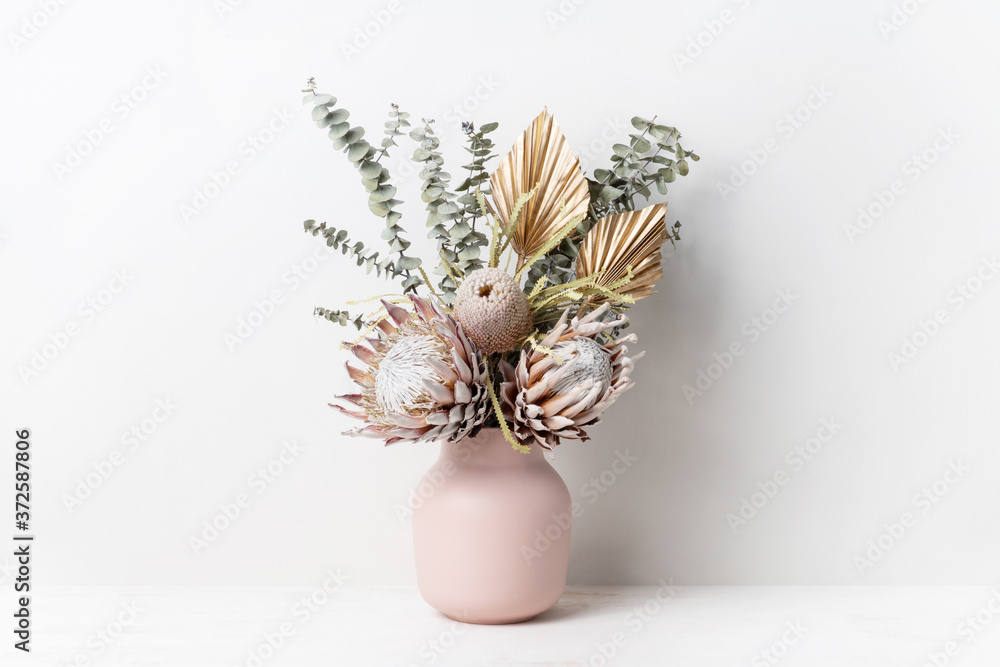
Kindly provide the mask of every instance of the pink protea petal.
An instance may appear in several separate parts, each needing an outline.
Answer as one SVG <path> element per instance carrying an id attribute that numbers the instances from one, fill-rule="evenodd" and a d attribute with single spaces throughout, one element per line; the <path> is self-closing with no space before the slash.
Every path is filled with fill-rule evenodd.
<path id="1" fill-rule="evenodd" d="M 414 306 L 415 309 L 420 317 L 427 321 L 433 321 L 439 318 L 440 314 L 431 304 L 428 300 L 412 294 L 409 297 Z"/>
<path id="2" fill-rule="evenodd" d="M 376 362 L 376 356 L 374 351 L 367 347 L 359 344 L 355 344 L 345 343 L 349 350 L 360 360 L 370 366 Z"/>
<path id="3" fill-rule="evenodd" d="M 472 380 L 474 374 L 472 369 L 465 361 L 460 353 L 457 349 L 453 349 L 452 352 L 453 361 L 459 378 Z"/>
<path id="4" fill-rule="evenodd" d="M 368 417 L 364 412 L 353 411 L 346 408 L 337 404 L 329 403 L 329 407 L 333 408 L 341 413 L 357 419 L 364 420 Z"/>
<path id="5" fill-rule="evenodd" d="M 550 383 L 549 378 L 543 378 L 543 379 L 529 387 L 524 393 L 524 402 L 531 404 L 539 403 L 548 394 Z"/>
<path id="6" fill-rule="evenodd" d="M 531 383 L 536 381 L 545 373 L 555 368 L 559 363 L 556 359 L 549 355 L 544 355 L 544 358 L 539 360 L 532 365 L 528 376 L 528 382 Z"/>
<path id="7" fill-rule="evenodd" d="M 557 431 L 576 424 L 574 420 L 570 418 L 557 415 L 556 416 L 548 417 L 543 420 L 545 427 L 546 428 L 551 431 Z"/>
<path id="8" fill-rule="evenodd" d="M 459 375 L 452 367 L 440 360 L 432 356 L 428 356 L 423 360 L 435 370 L 444 382 L 448 384 L 453 384 L 459 380 Z"/>
<path id="9" fill-rule="evenodd" d="M 472 399 L 472 392 L 468 385 L 464 382 L 456 382 L 453 387 L 454 399 L 456 403 L 463 404 L 469 403 Z"/>
<path id="10" fill-rule="evenodd" d="M 385 429 L 381 427 L 373 425 L 368 425 L 363 427 L 343 432 L 344 435 L 359 436 L 373 438 L 382 438 L 386 437 Z"/>
<path id="11" fill-rule="evenodd" d="M 498 367 L 504 379 L 508 382 L 513 382 L 515 375 L 515 369 L 508 361 L 501 359 L 498 365 Z"/>
<path id="12" fill-rule="evenodd" d="M 405 323 L 410 317 L 410 313 L 405 309 L 382 298 L 381 302 L 386 311 L 398 327 L 399 326 Z"/>
<path id="13" fill-rule="evenodd" d="M 353 367 L 349 363 L 345 363 L 346 368 L 349 376 L 352 380 L 359 384 L 364 385 L 370 384 L 370 379 L 366 373 L 360 369 Z"/>
<path id="14" fill-rule="evenodd" d="M 578 418 L 580 413 L 596 404 L 599 398 L 603 388 L 599 385 L 595 385 L 588 390 L 585 396 L 584 396 L 572 406 L 566 408 L 561 412 L 565 416 Z"/>
<path id="15" fill-rule="evenodd" d="M 362 406 L 362 394 L 344 394 L 335 396 L 336 399 L 348 402 L 358 406 Z"/>
<path id="16" fill-rule="evenodd" d="M 568 393 L 551 398 L 540 404 L 541 409 L 546 417 L 551 417 L 559 413 L 565 409 L 580 401 L 580 398 L 587 394 L 592 389 L 585 386 L 577 386 Z"/>
<path id="17" fill-rule="evenodd" d="M 430 394 L 433 399 L 440 404 L 445 405 L 453 405 L 455 402 L 455 397 L 451 389 L 446 386 L 428 380 L 424 380 L 423 385 Z"/>
<path id="18" fill-rule="evenodd" d="M 426 423 L 430 425 L 443 426 L 449 424 L 449 415 L 448 411 L 435 411 L 427 414 L 425 418 Z"/>
<path id="19" fill-rule="evenodd" d="M 418 439 L 425 435 L 427 429 L 423 428 L 403 428 L 394 428 L 388 429 L 387 433 L 389 436 L 406 439 Z"/>
<path id="20" fill-rule="evenodd" d="M 365 338 L 366 342 L 377 352 L 382 352 L 387 351 L 388 347 L 384 340 L 381 339 L 376 336 L 370 336 Z"/>
<path id="21" fill-rule="evenodd" d="M 427 426 L 427 423 L 425 419 L 403 414 L 390 412 L 385 414 L 387 418 L 399 427 L 413 429 L 421 429 Z"/>

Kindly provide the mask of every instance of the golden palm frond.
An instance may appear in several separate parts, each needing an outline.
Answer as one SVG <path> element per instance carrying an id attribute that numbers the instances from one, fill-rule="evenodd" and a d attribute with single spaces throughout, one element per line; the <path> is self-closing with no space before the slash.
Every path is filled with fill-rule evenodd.
<path id="1" fill-rule="evenodd" d="M 660 248 L 668 238 L 665 220 L 666 204 L 661 203 L 638 210 L 607 216 L 598 221 L 584 239 L 576 260 L 576 275 L 581 278 L 600 273 L 594 284 L 605 287 L 612 286 L 615 293 L 630 296 L 636 300 L 652 295 L 654 284 L 662 278 L 661 255 Z M 600 303 L 609 300 L 606 296 L 594 297 L 593 303 Z M 632 272 L 631 280 L 621 286 L 622 279 L 627 277 L 630 268 Z"/>
<path id="2" fill-rule="evenodd" d="M 497 215 L 505 226 L 512 216 L 519 197 L 537 187 L 533 195 L 521 207 L 510 243 L 520 258 L 519 264 L 535 253 L 572 218 L 586 213 L 590 200 L 587 183 L 581 171 L 578 157 L 572 150 L 552 115 L 543 110 L 532 122 L 515 143 L 491 177 L 491 189 Z"/>

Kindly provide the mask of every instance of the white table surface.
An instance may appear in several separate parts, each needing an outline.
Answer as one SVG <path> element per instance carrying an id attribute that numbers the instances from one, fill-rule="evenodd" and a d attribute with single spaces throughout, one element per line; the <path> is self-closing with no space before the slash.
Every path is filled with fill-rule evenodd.
<path id="1" fill-rule="evenodd" d="M 659 592 L 666 602 L 656 602 L 657 587 L 609 587 L 570 587 L 556 606 L 533 621 L 511 626 L 457 625 L 426 605 L 413 588 L 341 588 L 307 617 L 297 603 L 317 589 L 253 588 L 39 588 L 33 599 L 34 625 L 33 650 L 30 657 L 12 649 L 10 639 L 4 641 L 2 665 L 68 665 L 289 666 L 530 665 L 547 666 L 622 665 L 681 666 L 846 665 L 924 667 L 935 653 L 939 665 L 1000 666 L 1000 614 L 989 610 L 990 599 L 1000 612 L 998 587 L 684 587 Z M 284 629 L 289 636 L 272 652 L 265 641 Z M 610 661 L 602 656 L 598 644 L 607 650 L 618 632 L 619 645 Z M 118 617 L 128 621 L 134 612 L 136 618 L 119 632 Z M 645 604 L 650 612 L 644 618 L 635 612 Z M 770 647 L 781 657 L 759 653 Z"/>

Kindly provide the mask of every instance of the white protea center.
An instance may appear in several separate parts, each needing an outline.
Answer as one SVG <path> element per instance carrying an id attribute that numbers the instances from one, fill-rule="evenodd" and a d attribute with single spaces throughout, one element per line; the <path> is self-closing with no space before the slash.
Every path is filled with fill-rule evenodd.
<path id="1" fill-rule="evenodd" d="M 375 374 L 375 398 L 382 411 L 406 414 L 426 408 L 433 404 L 433 400 L 424 385 L 424 380 L 434 381 L 438 376 L 436 371 L 426 362 L 426 357 L 435 357 L 443 362 L 450 363 L 450 351 L 440 337 L 433 335 L 412 335 L 400 339 L 391 348 L 382 359 Z"/>
<path id="2" fill-rule="evenodd" d="M 576 387 L 581 386 L 593 387 L 600 384 L 600 396 L 612 385 L 612 370 L 609 351 L 603 346 L 588 337 L 579 337 L 556 344 L 553 349 L 554 354 L 563 361 L 561 371 L 549 388 L 556 394 L 566 394 Z"/>

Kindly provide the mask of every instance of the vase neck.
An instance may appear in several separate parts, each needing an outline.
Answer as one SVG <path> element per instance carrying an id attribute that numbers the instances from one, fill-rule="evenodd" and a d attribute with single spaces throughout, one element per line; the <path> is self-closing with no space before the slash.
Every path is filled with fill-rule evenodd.
<path id="1" fill-rule="evenodd" d="M 513 448 L 503 435 L 500 428 L 485 428 L 477 436 L 463 439 L 458 442 L 442 442 L 440 458 L 459 464 L 484 464 L 494 466 L 508 466 L 512 467 L 536 465 L 540 463 L 547 464 L 541 446 L 532 446 L 530 453 L 523 453 Z"/>

